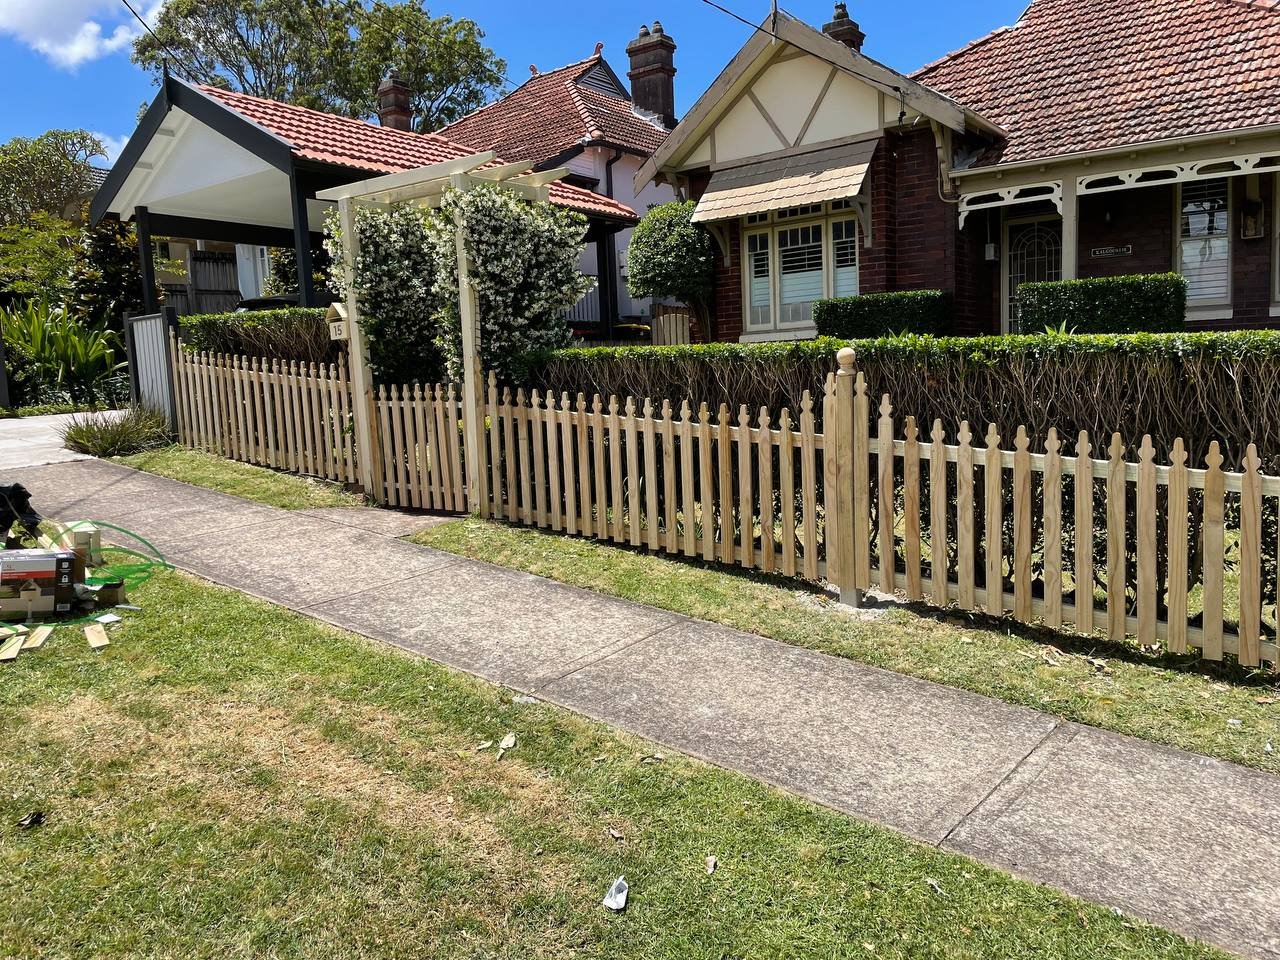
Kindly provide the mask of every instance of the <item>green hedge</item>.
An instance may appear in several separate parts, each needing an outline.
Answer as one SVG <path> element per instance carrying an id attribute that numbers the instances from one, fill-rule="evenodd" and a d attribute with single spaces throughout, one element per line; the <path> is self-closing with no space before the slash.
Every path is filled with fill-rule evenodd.
<path id="1" fill-rule="evenodd" d="M 1054 330 L 1078 334 L 1101 333 L 1174 333 L 1184 329 L 1186 306 L 1187 282 L 1181 274 L 1167 273 L 1062 281 L 1027 283 L 1017 288 L 1021 329 L 1027 332 Z"/>
<path id="2" fill-rule="evenodd" d="M 814 320 L 819 335 L 855 339 L 869 338 L 909 333 L 941 335 L 951 331 L 953 318 L 953 301 L 950 295 L 940 290 L 920 290 L 869 294 L 858 296 L 817 301 L 814 305 Z"/>
<path id="3" fill-rule="evenodd" d="M 941 419 L 951 438 L 960 420 L 968 420 L 978 434 L 992 421 L 1007 438 L 1022 424 L 1038 439 L 1053 425 L 1066 438 L 1084 430 L 1101 439 L 1118 430 L 1134 447 L 1145 432 L 1151 434 L 1158 450 L 1165 451 L 1176 437 L 1184 437 L 1196 466 L 1213 438 L 1221 442 L 1228 464 L 1238 464 L 1248 442 L 1255 441 L 1270 473 L 1280 472 L 1280 344 L 1280 331 L 1240 331 L 1223 333 L 989 336 L 976 338 L 909 336 L 847 342 L 831 338 L 785 343 L 570 349 L 523 358 L 522 385 L 543 390 L 625 395 L 736 406 L 798 410 L 803 392 L 809 390 L 819 416 L 821 391 L 840 346 L 851 345 L 875 399 L 889 392 L 898 415 L 914 415 L 926 434 L 934 418 Z"/>
<path id="4" fill-rule="evenodd" d="M 330 340 L 326 320 L 327 308 L 292 308 L 213 314 L 195 314 L 180 318 L 180 331 L 183 342 L 191 349 L 308 362 L 326 362 L 336 359 L 342 345 Z"/>

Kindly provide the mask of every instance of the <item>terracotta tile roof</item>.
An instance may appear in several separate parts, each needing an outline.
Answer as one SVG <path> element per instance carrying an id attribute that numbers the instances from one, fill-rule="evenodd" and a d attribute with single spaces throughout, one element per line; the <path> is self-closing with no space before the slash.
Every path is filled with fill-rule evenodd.
<path id="1" fill-rule="evenodd" d="M 975 110 L 1009 131 L 1008 141 L 979 161 L 985 164 L 1021 161 L 1280 122 L 1280 0 L 1035 0 L 1013 27 L 1002 28 L 915 72 L 911 77 Z"/>
<path id="2" fill-rule="evenodd" d="M 598 54 L 580 62 L 533 76 L 506 96 L 441 129 L 440 133 L 451 139 L 481 149 L 494 149 L 503 155 L 542 163 L 587 140 L 603 140 L 616 146 L 627 147 L 647 157 L 666 139 L 668 132 L 660 121 L 637 115 L 630 100 L 579 82 L 605 61 Z"/>
<path id="3" fill-rule="evenodd" d="M 478 151 L 436 134 L 421 134 L 378 126 L 363 121 L 203 85 L 198 89 L 291 145 L 294 155 L 300 158 L 373 173 L 391 173 L 458 158 Z M 553 183 L 550 187 L 550 200 L 587 214 L 627 220 L 637 219 L 631 208 L 612 199 L 569 184 Z"/>

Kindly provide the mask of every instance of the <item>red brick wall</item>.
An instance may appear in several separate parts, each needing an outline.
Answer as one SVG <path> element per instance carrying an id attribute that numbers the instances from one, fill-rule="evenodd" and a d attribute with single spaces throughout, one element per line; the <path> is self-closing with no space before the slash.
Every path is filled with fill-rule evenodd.
<path id="1" fill-rule="evenodd" d="M 1168 272 L 1174 269 L 1174 187 L 1166 185 L 1080 197 L 1079 204 L 1078 276 L 1085 278 Z M 1094 248 L 1127 245 L 1133 246 L 1133 254 L 1123 257 L 1093 258 L 1091 253 Z"/>
<path id="2" fill-rule="evenodd" d="M 890 137 L 881 137 L 864 180 L 863 193 L 871 198 L 872 247 L 864 245 L 859 251 L 859 288 L 862 293 L 875 293 L 889 291 L 893 281 L 893 263 L 891 252 L 895 244 L 896 232 L 895 204 L 897 191 L 896 166 Z"/>
<path id="3" fill-rule="evenodd" d="M 728 258 L 720 257 L 717 262 L 713 327 L 716 340 L 726 342 L 737 341 L 743 332 L 743 317 L 740 235 L 740 225 L 736 221 L 722 225 L 728 241 L 730 253 Z"/>
<path id="4" fill-rule="evenodd" d="M 905 135 L 893 135 L 886 138 L 896 160 L 896 188 L 893 238 L 888 250 L 893 266 L 890 290 L 939 289 L 955 292 L 956 285 L 958 211 L 956 205 L 943 200 L 939 195 L 938 162 L 933 134 L 928 128 Z"/>
<path id="5" fill-rule="evenodd" d="M 1234 209 L 1232 224 L 1233 264 L 1232 291 L 1233 315 L 1230 327 L 1269 327 L 1280 326 L 1280 318 L 1272 318 L 1270 314 L 1275 282 L 1275 267 L 1273 263 L 1274 231 L 1271 218 L 1274 214 L 1274 177 L 1264 174 L 1259 180 L 1266 227 L 1263 238 L 1245 240 L 1240 238 L 1241 216 L 1246 197 L 1246 178 L 1234 178 L 1232 182 Z"/>

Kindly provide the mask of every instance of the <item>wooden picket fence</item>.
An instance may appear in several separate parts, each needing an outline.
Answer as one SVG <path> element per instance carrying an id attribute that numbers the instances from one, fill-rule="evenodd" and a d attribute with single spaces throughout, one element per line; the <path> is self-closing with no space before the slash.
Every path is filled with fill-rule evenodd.
<path id="1" fill-rule="evenodd" d="M 383 502 L 393 506 L 459 512 L 466 510 L 466 492 L 462 451 L 460 402 L 453 384 L 380 386 L 374 406 L 381 439 L 382 459 L 379 472 L 375 471 L 375 482 L 383 491 Z"/>
<path id="2" fill-rule="evenodd" d="M 895 421 L 889 396 L 883 397 L 874 426 L 865 381 L 846 365 L 827 382 L 821 402 L 823 433 L 815 429 L 814 404 L 806 393 L 799 413 L 718 409 L 642 401 L 500 392 L 490 376 L 481 514 L 565 533 L 813 580 L 825 578 L 843 588 L 903 593 L 909 600 L 1040 621 L 1051 629 L 1164 643 L 1174 653 L 1197 647 L 1207 660 L 1234 654 L 1244 666 L 1277 661 L 1275 593 L 1262 597 L 1263 557 L 1276 555 L 1280 478 L 1261 475 L 1256 451 L 1251 446 L 1241 473 L 1226 472 L 1215 444 L 1203 469 L 1190 468 L 1182 440 L 1174 443 L 1169 464 L 1157 464 L 1151 439 L 1144 437 L 1132 463 L 1118 434 L 1106 446 L 1107 459 L 1095 459 L 1088 434 L 1077 436 L 1072 457 L 1052 430 L 1038 453 L 1021 427 L 1008 450 L 992 424 L 979 446 L 964 422 L 949 443 L 940 421 L 923 440 L 913 418 Z M 1237 599 L 1227 607 L 1228 572 Z"/>
<path id="3" fill-rule="evenodd" d="M 200 351 L 194 353 L 182 348 L 175 338 L 171 352 L 179 439 L 182 444 L 248 463 L 345 482 L 356 482 L 356 459 L 351 428 L 352 398 L 344 365 L 288 362 Z"/>

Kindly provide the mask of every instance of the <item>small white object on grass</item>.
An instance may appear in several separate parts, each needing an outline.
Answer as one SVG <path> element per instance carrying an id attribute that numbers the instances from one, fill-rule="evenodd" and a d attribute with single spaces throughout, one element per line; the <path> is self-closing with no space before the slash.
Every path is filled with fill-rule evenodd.
<path id="1" fill-rule="evenodd" d="M 501 759 L 504 754 L 515 747 L 517 741 L 514 733 L 507 733 L 500 742 L 497 753 L 497 759 Z"/>
<path id="2" fill-rule="evenodd" d="M 132 611 L 142 611 L 141 607 L 137 605 L 129 603 L 123 603 L 121 604 L 116 604 L 114 609 L 120 609 Z"/>
<path id="3" fill-rule="evenodd" d="M 1274 749 L 1273 745 L 1271 741 L 1267 741 L 1264 747 L 1264 753 L 1269 755 L 1273 753 Z"/>
<path id="4" fill-rule="evenodd" d="M 620 913 L 626 907 L 629 889 L 624 876 L 619 876 L 612 884 L 602 901 L 603 906 Z"/>
<path id="5" fill-rule="evenodd" d="M 541 702 L 538 698 L 525 695 L 518 695 L 512 698 L 512 703 L 525 704 L 537 704 Z"/>
<path id="6" fill-rule="evenodd" d="M 710 855 L 706 858 L 705 865 L 707 875 L 712 875 L 716 870 L 718 866 L 717 858 L 713 855 Z"/>
<path id="7" fill-rule="evenodd" d="M 932 878 L 926 878 L 925 882 L 937 895 L 943 895 L 943 891 L 938 881 Z"/>
<path id="8" fill-rule="evenodd" d="M 117 623 L 122 621 L 121 617 L 112 613 L 106 613 L 96 618 L 96 622 L 106 625 Z"/>
<path id="9" fill-rule="evenodd" d="M 1242 720 L 1235 718 L 1231 718 L 1227 720 L 1227 725 L 1233 727 L 1242 727 Z"/>

